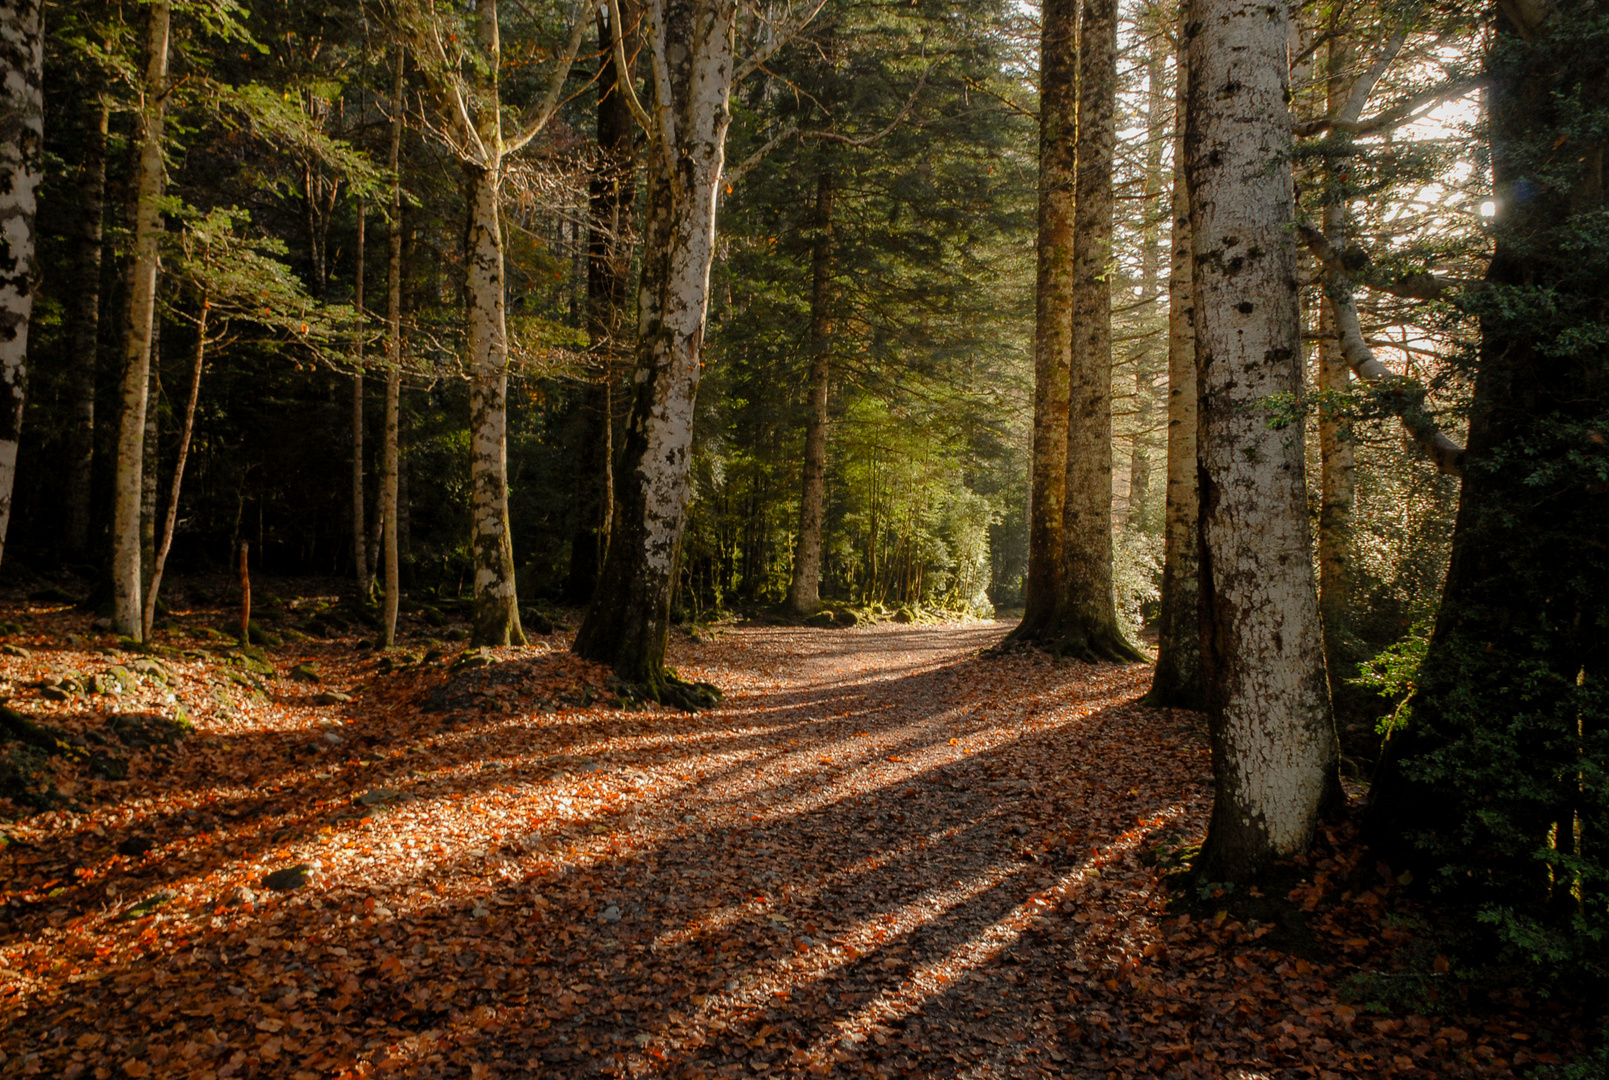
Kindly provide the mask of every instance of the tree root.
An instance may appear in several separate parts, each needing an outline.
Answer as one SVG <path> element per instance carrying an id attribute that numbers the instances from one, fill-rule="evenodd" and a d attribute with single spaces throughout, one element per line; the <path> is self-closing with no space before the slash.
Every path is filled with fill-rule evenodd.
<path id="1" fill-rule="evenodd" d="M 667 667 L 652 675 L 649 679 L 637 682 L 621 681 L 618 689 L 624 699 L 650 700 L 691 713 L 716 706 L 723 698 L 723 692 L 711 683 L 684 680 L 671 669 Z"/>

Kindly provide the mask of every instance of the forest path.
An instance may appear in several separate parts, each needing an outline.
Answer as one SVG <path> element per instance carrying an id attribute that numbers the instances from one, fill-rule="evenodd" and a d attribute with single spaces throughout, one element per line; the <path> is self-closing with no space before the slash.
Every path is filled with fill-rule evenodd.
<path id="1" fill-rule="evenodd" d="M 1284 926 L 1168 915 L 1152 855 L 1200 837 L 1211 796 L 1200 717 L 1137 706 L 1149 668 L 1054 663 L 1033 653 L 983 658 L 1004 624 L 812 629 L 740 626 L 672 646 L 679 671 L 724 687 L 721 707 L 697 714 L 624 711 L 595 696 L 604 673 L 565 654 L 562 639 L 465 670 L 425 661 L 392 673 L 345 643 L 304 644 L 329 681 L 353 687 L 339 722 L 312 700 L 319 688 L 276 676 L 266 698 L 198 719 L 198 734 L 171 765 L 149 766 L 84 811 L 40 813 L 10 830 L 0 855 L 0 1076 L 417 1077 L 1273 1077 L 1341 1074 L 1508 1075 L 1506 1056 L 1473 1058 L 1477 1026 L 1411 1016 L 1383 1029 L 1334 996 L 1350 969 L 1379 960 L 1389 885 L 1355 884 L 1356 849 L 1327 837 L 1296 890 L 1309 914 L 1276 952 Z M 195 697 L 206 665 L 173 660 L 170 693 Z M 306 865 L 308 882 L 286 893 L 269 889 L 265 876 Z"/>

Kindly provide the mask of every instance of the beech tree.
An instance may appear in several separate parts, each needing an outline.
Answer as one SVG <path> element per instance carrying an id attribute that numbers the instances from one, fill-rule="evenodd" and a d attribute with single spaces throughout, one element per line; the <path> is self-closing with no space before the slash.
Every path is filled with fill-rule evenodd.
<path id="1" fill-rule="evenodd" d="M 1309 845 L 1321 811 L 1340 797 L 1337 757 L 1310 549 L 1302 427 L 1270 424 L 1269 398 L 1300 393 L 1302 361 L 1294 243 L 1288 90 L 1289 8 L 1253 0 L 1191 0 L 1189 23 L 1185 158 L 1190 196 L 1200 414 L 1198 465 L 1201 487 L 1203 637 L 1215 784 L 1214 807 L 1198 870 L 1210 880 L 1246 880 Z"/>
<path id="2" fill-rule="evenodd" d="M 515 129 L 505 134 L 501 90 L 501 42 L 498 0 L 477 0 L 466 23 L 430 5 L 403 11 L 403 23 L 412 48 L 437 99 L 436 133 L 463 168 L 469 222 L 465 245 L 468 276 L 465 293 L 466 349 L 471 391 L 471 455 L 473 498 L 472 548 L 476 613 L 473 641 L 487 646 L 525 642 L 520 622 L 508 509 L 507 423 L 508 336 L 501 193 L 509 157 L 531 143 L 554 116 L 589 19 L 585 7 L 574 14 L 568 43 L 544 99 L 524 111 Z"/>
<path id="3" fill-rule="evenodd" d="M 33 300 L 32 276 L 34 268 L 36 192 L 42 178 L 43 102 L 42 72 L 43 56 L 42 0 L 8 0 L 0 5 L 0 110 L 0 256 L 0 552 L 3 547 L 10 515 L 26 389 L 27 352 Z"/>
<path id="4" fill-rule="evenodd" d="M 146 57 L 138 111 L 138 163 L 135 186 L 132 264 L 126 324 L 114 489 L 111 574 L 113 589 L 113 626 L 119 633 L 139 639 L 142 632 L 141 512 L 145 467 L 145 443 L 161 225 L 161 202 L 164 190 L 163 138 L 167 102 L 171 4 L 157 0 L 147 10 Z"/>
<path id="5" fill-rule="evenodd" d="M 644 5 L 651 88 L 646 106 L 632 94 L 632 111 L 646 132 L 648 186 L 642 270 L 638 295 L 639 332 L 632 404 L 618 471 L 617 514 L 597 595 L 588 609 L 572 647 L 580 656 L 611 664 L 619 676 L 653 699 L 691 706 L 714 700 L 717 690 L 680 681 L 664 667 L 675 569 L 685 522 L 696 396 L 701 371 L 710 268 L 714 254 L 715 220 L 736 67 L 737 0 L 654 0 Z M 792 32 L 784 26 L 768 49 L 774 53 Z M 625 69 L 619 36 L 614 39 L 618 69 Z M 764 60 L 758 56 L 746 62 L 752 69 Z"/>

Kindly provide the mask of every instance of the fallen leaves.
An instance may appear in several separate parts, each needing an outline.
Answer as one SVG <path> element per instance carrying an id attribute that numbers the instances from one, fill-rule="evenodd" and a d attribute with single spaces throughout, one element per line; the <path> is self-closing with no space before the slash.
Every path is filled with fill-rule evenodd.
<path id="1" fill-rule="evenodd" d="M 163 761 L 138 757 L 129 777 L 0 828 L 0 1076 L 574 1076 L 890 1075 L 1063 1076 L 1377 1075 L 1502 1076 L 1544 1056 L 1522 1046 L 1540 1021 L 1530 1004 L 1441 1003 L 1438 1016 L 1373 1016 L 1337 994 L 1350 976 L 1391 968 L 1413 935 L 1389 925 L 1404 883 L 1368 877 L 1350 833 L 1333 831 L 1276 901 L 1302 925 L 1250 920 L 1234 896 L 1213 897 L 1201 916 L 1167 912 L 1156 854 L 1199 838 L 1209 803 L 1206 741 L 1194 716 L 1139 708 L 1147 669 L 1055 665 L 1029 654 L 982 660 L 1003 626 L 859 627 L 851 638 L 786 628 L 729 628 L 712 644 L 677 643 L 679 670 L 727 689 L 723 706 L 702 714 L 621 710 L 604 672 L 555 648 L 371 657 L 343 643 L 305 643 L 250 670 L 212 652 L 171 662 L 167 684 L 132 678 L 119 710 L 213 694 L 222 668 L 257 679 L 262 697 L 196 712 L 197 731 Z M 13 682 L 90 662 L 36 634 L 27 655 L 0 658 Z M 39 709 L 66 730 L 93 731 L 93 709 L 40 699 Z M 317 703 L 335 685 L 352 700 Z"/>

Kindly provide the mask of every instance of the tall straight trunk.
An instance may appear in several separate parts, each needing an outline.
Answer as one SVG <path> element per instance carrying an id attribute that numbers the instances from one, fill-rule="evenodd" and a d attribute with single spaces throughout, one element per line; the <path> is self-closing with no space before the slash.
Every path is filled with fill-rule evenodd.
<path id="1" fill-rule="evenodd" d="M 153 315 L 151 338 L 151 356 L 147 394 L 146 426 L 143 437 L 143 457 L 141 477 L 140 518 L 140 561 L 142 582 L 149 582 L 155 564 L 157 507 L 159 490 L 160 443 L 160 408 L 162 396 L 161 369 L 162 321 L 159 311 Z"/>
<path id="2" fill-rule="evenodd" d="M 1202 661 L 1202 632 L 1200 599 L 1197 452 L 1198 396 L 1194 331 L 1193 262 L 1189 194 L 1185 171 L 1184 114 L 1189 82 L 1189 69 L 1182 35 L 1177 60 L 1178 107 L 1175 132 L 1169 294 L 1167 473 L 1164 536 L 1164 562 L 1158 623 L 1158 653 L 1147 704 L 1200 710 L 1205 707 Z"/>
<path id="3" fill-rule="evenodd" d="M 164 178 L 162 148 L 167 87 L 170 7 L 166 0 L 156 0 L 148 6 L 147 63 L 137 115 L 139 152 L 136 176 L 135 218 L 132 242 L 133 263 L 130 284 L 115 469 L 112 538 L 113 627 L 118 633 L 135 637 L 141 633 L 141 503 L 148 386 L 153 331 Z"/>
<path id="4" fill-rule="evenodd" d="M 402 253 L 403 243 L 402 192 L 400 180 L 400 151 L 404 119 L 404 79 L 405 57 L 400 48 L 395 61 L 389 165 L 392 177 L 388 247 L 386 374 L 381 461 L 378 529 L 382 529 L 384 605 L 382 615 L 382 640 L 385 647 L 394 646 L 401 591 L 398 517 L 400 386 L 402 355 Z"/>
<path id="5" fill-rule="evenodd" d="M 507 433 L 507 383 L 508 351 L 503 241 L 499 203 L 503 165 L 501 119 L 498 107 L 500 42 L 496 0 L 476 0 L 476 39 L 484 64 L 477 69 L 477 98 L 482 104 L 476 127 L 484 158 L 464 164 L 470 221 L 466 243 L 467 339 L 471 418 L 472 557 L 474 564 L 474 643 L 482 645 L 525 644 L 518 608 L 508 504 Z"/>
<path id="6" fill-rule="evenodd" d="M 1269 426 L 1266 398 L 1301 393 L 1301 359 L 1288 110 L 1288 7 L 1255 0 L 1191 0 L 1186 152 L 1191 201 L 1200 415 L 1199 468 L 1205 663 L 1215 782 L 1214 809 L 1198 869 L 1210 880 L 1246 881 L 1309 845 L 1321 810 L 1339 795 L 1336 736 L 1331 715 L 1311 557 L 1301 425 Z"/>
<path id="7" fill-rule="evenodd" d="M 588 603 L 595 591 L 608 546 L 614 500 L 613 451 L 615 390 L 631 330 L 627 305 L 632 252 L 632 213 L 636 196 L 636 129 L 621 81 L 634 76 L 616 65 L 614 45 L 616 33 L 626 35 L 620 51 L 629 65 L 635 53 L 635 4 L 620 4 L 622 24 L 618 29 L 605 5 L 599 5 L 599 52 L 604 58 L 597 122 L 599 165 L 590 185 L 587 266 L 587 322 L 593 379 L 581 390 L 579 406 L 583 420 L 577 476 L 576 518 L 565 597 L 573 603 Z"/>
<path id="8" fill-rule="evenodd" d="M 150 640 L 166 560 L 171 548 L 176 526 L 182 482 L 192 437 L 207 343 L 207 328 L 210 305 L 207 291 L 203 288 L 200 298 L 197 322 L 197 340 L 193 358 L 189 390 L 167 508 L 160 539 L 154 555 L 142 617 L 142 640 Z"/>
<path id="9" fill-rule="evenodd" d="M 366 508 L 365 475 L 364 356 L 367 321 L 365 305 L 366 202 L 360 197 L 357 201 L 357 226 L 354 283 L 354 305 L 357 315 L 357 321 L 354 345 L 355 365 L 352 388 L 351 410 L 352 459 L 353 556 L 355 577 L 361 591 L 366 594 L 372 591 L 373 580 L 368 555 L 368 526 Z"/>
<path id="10" fill-rule="evenodd" d="M 820 579 L 825 500 L 825 487 L 832 320 L 834 178 L 830 163 L 824 163 L 818 178 L 812 250 L 812 276 L 810 337 L 811 363 L 808 379 L 809 399 L 802 478 L 799 527 L 789 599 L 791 609 L 798 614 L 813 614 L 820 606 Z"/>
<path id="11" fill-rule="evenodd" d="M 72 314 L 72 354 L 67 381 L 70 411 L 66 501 L 66 547 L 70 555 L 81 559 L 88 553 L 92 506 L 96 381 L 98 365 L 106 174 L 106 148 L 110 110 L 104 99 L 97 100 L 87 132 L 77 182 L 80 200 L 76 258 L 77 279 L 69 303 Z"/>
<path id="12" fill-rule="evenodd" d="M 1125 638 L 1117 623 L 1113 575 L 1112 497 L 1112 385 L 1111 274 L 1113 270 L 1113 166 L 1116 131 L 1117 0 L 1084 0 L 1080 38 L 1076 198 L 1072 298 L 1072 332 L 1063 537 L 1062 590 L 1052 646 L 1057 652 L 1086 660 L 1142 661 L 1146 658 Z"/>
<path id="13" fill-rule="evenodd" d="M 1327 660 L 1332 670 L 1338 671 L 1340 663 L 1356 659 L 1349 648 L 1351 613 L 1354 605 L 1353 526 L 1355 479 L 1355 450 L 1351 421 L 1329 410 L 1320 416 L 1321 494 L 1318 545 L 1320 605 Z M 1326 303 L 1319 311 L 1319 389 L 1328 394 L 1345 394 L 1348 390 L 1352 372 L 1340 348 L 1333 313 Z"/>
<path id="14" fill-rule="evenodd" d="M 656 71 L 648 145 L 649 183 L 639 307 L 639 339 L 632 408 L 622 452 L 618 514 L 598 592 L 579 629 L 572 649 L 586 658 L 611 664 L 619 676 L 652 698 L 691 706 L 711 700 L 713 688 L 687 688 L 664 669 L 672 591 L 685 522 L 695 405 L 701 365 L 718 192 L 730 115 L 729 96 L 734 73 L 735 0 L 654 0 L 649 44 Z"/>
<path id="15" fill-rule="evenodd" d="M 1162 213 L 1164 196 L 1163 147 L 1172 126 L 1165 77 L 1169 35 L 1159 32 L 1153 35 L 1147 58 L 1147 137 L 1143 194 L 1145 222 L 1141 240 L 1141 291 L 1144 298 L 1158 297 L 1161 287 L 1161 266 L 1165 240 L 1161 228 L 1170 215 Z M 1131 442 L 1127 528 L 1133 532 L 1152 533 L 1154 525 L 1149 509 L 1153 451 L 1148 439 L 1156 420 L 1157 406 L 1152 384 L 1157 371 L 1152 350 L 1148 349 L 1136 359 L 1134 382 L 1135 406 L 1134 434 Z"/>
<path id="16" fill-rule="evenodd" d="M 1077 19 L 1080 0 L 1045 0 L 1043 7 L 1040 70 L 1039 162 L 1035 339 L 1035 384 L 1028 555 L 1024 615 L 1007 642 L 1040 642 L 1052 629 L 1062 581 L 1062 536 L 1067 464 L 1068 382 L 1071 353 L 1074 209 L 1076 186 L 1077 68 Z"/>
<path id="17" fill-rule="evenodd" d="M 0 101 L 4 121 L 0 128 L 0 553 L 3 549 L 10 516 L 26 390 L 26 361 L 33 302 L 31 275 L 35 267 L 37 192 L 43 173 L 43 25 L 42 0 L 0 0 L 0 73 L 4 73 Z"/>

